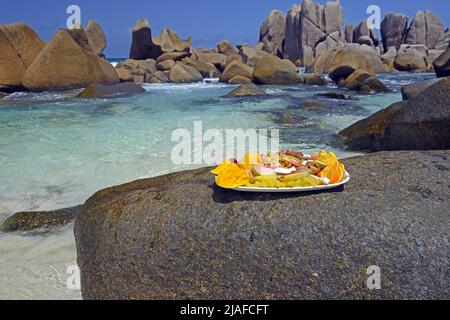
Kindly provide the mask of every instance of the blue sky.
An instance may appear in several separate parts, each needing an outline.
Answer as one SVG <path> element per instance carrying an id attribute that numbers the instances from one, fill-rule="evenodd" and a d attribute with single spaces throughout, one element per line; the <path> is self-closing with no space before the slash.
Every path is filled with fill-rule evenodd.
<path id="1" fill-rule="evenodd" d="M 96 20 L 103 26 L 108 37 L 108 46 L 106 53 L 108 57 L 124 57 L 128 55 L 131 39 L 131 28 L 140 17 L 148 17 L 154 33 L 158 34 L 162 28 L 168 27 L 178 32 L 182 37 L 193 36 L 194 45 L 200 47 L 213 47 L 219 40 L 228 39 L 236 43 L 255 43 L 258 39 L 260 24 L 272 9 L 279 9 L 285 12 L 296 2 L 291 0 L 228 0 L 224 1 L 212 0 L 168 0 L 164 1 L 148 0 L 107 1 L 103 0 L 22 0 L 8 1 L 2 0 L 0 11 L 0 23 L 25 22 L 34 28 L 43 39 L 49 40 L 57 29 L 64 27 L 67 19 L 66 8 L 73 3 L 81 6 L 83 23 L 90 19 Z M 344 10 L 346 23 L 357 23 L 367 16 L 366 10 L 369 5 L 374 4 L 381 6 L 383 16 L 389 12 L 402 12 L 412 18 L 416 11 L 429 9 L 436 13 L 443 21 L 447 28 L 450 24 L 450 0 L 340 0 Z M 324 0 L 317 1 L 324 4 Z"/>

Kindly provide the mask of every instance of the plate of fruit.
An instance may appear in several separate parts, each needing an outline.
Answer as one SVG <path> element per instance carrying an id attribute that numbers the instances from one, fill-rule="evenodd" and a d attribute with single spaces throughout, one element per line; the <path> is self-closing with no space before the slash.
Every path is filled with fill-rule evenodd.
<path id="1" fill-rule="evenodd" d="M 333 189 L 344 185 L 350 181 L 350 175 L 346 170 L 344 165 L 339 161 L 334 153 L 323 151 L 317 154 L 309 155 L 300 152 L 292 151 L 282 151 L 275 153 L 262 154 L 256 153 L 247 153 L 242 161 L 234 159 L 227 160 L 210 172 L 216 176 L 215 182 L 218 186 L 225 189 L 230 189 L 243 192 L 300 192 Z"/>

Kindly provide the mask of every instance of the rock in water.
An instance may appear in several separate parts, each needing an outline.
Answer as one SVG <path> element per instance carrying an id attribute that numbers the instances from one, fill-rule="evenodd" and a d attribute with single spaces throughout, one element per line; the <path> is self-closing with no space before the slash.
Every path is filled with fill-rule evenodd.
<path id="1" fill-rule="evenodd" d="M 260 60 L 256 65 L 253 74 L 254 80 L 261 84 L 272 85 L 295 84 L 302 83 L 302 78 L 298 73 L 298 69 L 291 61 L 286 59 L 282 60 L 274 56 L 266 56 Z"/>
<path id="2" fill-rule="evenodd" d="M 443 24 L 438 17 L 429 11 L 418 11 L 413 20 L 407 32 L 405 39 L 405 44 L 420 44 L 424 45 L 429 49 L 434 49 L 438 43 L 444 33 L 444 28 Z"/>
<path id="3" fill-rule="evenodd" d="M 45 47 L 27 70 L 23 78 L 23 85 L 28 89 L 32 91 L 54 91 L 85 87 L 91 84 L 111 84 L 119 82 L 119 77 L 113 66 L 108 62 L 93 53 L 83 49 L 74 39 L 68 30 L 61 29 L 53 38 L 49 44 Z M 81 29 L 80 32 L 85 32 Z"/>
<path id="4" fill-rule="evenodd" d="M 155 44 L 152 39 L 152 33 L 150 25 L 147 19 L 143 18 L 137 22 L 132 32 L 132 43 L 130 51 L 130 59 L 138 60 L 157 59 L 163 52 L 160 46 Z"/>
<path id="5" fill-rule="evenodd" d="M 427 58 L 427 48 L 422 45 L 402 45 L 400 48 L 394 61 L 394 65 L 397 70 L 402 71 L 426 71 L 428 67 Z"/>
<path id="6" fill-rule="evenodd" d="M 343 100 L 351 100 L 353 99 L 352 95 L 348 94 L 349 93 L 333 92 L 327 92 L 323 93 L 319 93 L 318 96 L 324 97 L 332 99 Z"/>
<path id="7" fill-rule="evenodd" d="M 264 43 L 266 51 L 276 56 L 281 57 L 283 56 L 283 44 L 285 39 L 286 21 L 286 17 L 284 13 L 278 10 L 273 10 L 270 14 L 264 21 L 261 26 L 260 31 L 260 37 L 259 41 Z"/>
<path id="8" fill-rule="evenodd" d="M 249 79 L 253 79 L 253 70 L 255 69 L 241 62 L 237 61 L 234 61 L 227 65 L 220 78 L 220 82 L 228 83 L 231 79 L 237 76 L 241 76 Z"/>
<path id="9" fill-rule="evenodd" d="M 357 70 L 349 76 L 346 79 L 339 83 L 339 85 L 346 88 L 350 90 L 358 91 L 367 93 L 371 93 L 388 92 L 388 88 L 379 80 L 374 76 L 368 73 L 363 70 Z"/>
<path id="10" fill-rule="evenodd" d="M 229 97 L 238 97 L 257 96 L 263 96 L 267 95 L 267 93 L 254 84 L 244 84 L 235 89 L 226 95 Z"/>
<path id="11" fill-rule="evenodd" d="M 341 142 L 353 150 L 381 151 L 382 150 L 425 150 L 450 149 L 450 78 L 448 77 L 436 83 L 415 98 L 397 103 L 351 126 L 340 133 Z"/>
<path id="12" fill-rule="evenodd" d="M 371 74 L 386 72 L 386 68 L 379 56 L 375 48 L 366 45 L 352 44 L 346 44 L 345 48 L 339 48 L 333 51 L 328 54 L 319 56 L 319 57 L 309 71 L 320 73 L 329 73 L 338 78 L 345 78 L 357 69 L 361 69 Z"/>
<path id="13" fill-rule="evenodd" d="M 446 77 L 450 76 L 450 46 L 446 51 L 433 62 L 434 67 L 437 77 L 441 78 L 442 77 Z"/>
<path id="14" fill-rule="evenodd" d="M 89 44 L 93 51 L 93 52 L 99 56 L 102 56 L 107 44 L 106 36 L 101 26 L 96 22 L 92 20 L 91 19 L 88 23 L 86 30 L 86 34 L 89 41 Z"/>
<path id="15" fill-rule="evenodd" d="M 78 96 L 79 97 L 85 99 L 94 99 L 98 98 L 105 99 L 111 99 L 124 97 L 141 93 L 146 91 L 140 86 L 134 83 L 130 82 L 125 82 L 117 84 L 109 85 L 103 85 L 97 84 L 91 85 L 82 91 Z"/>
<path id="16" fill-rule="evenodd" d="M 345 79 L 352 74 L 355 70 L 362 70 L 370 74 L 376 74 L 372 66 L 364 55 L 354 51 L 348 47 L 337 51 L 328 66 L 324 66 L 325 72 L 329 72 L 331 79 L 337 83 L 342 79 Z"/>
<path id="17" fill-rule="evenodd" d="M 186 65 L 181 62 L 177 62 L 174 67 L 170 68 L 169 78 L 172 83 L 186 83 L 201 82 L 203 79 L 202 75 L 194 68 L 190 66 Z"/>
<path id="18" fill-rule="evenodd" d="M 419 81 L 402 87 L 401 89 L 402 95 L 403 100 L 410 100 L 415 98 L 421 94 L 427 89 L 433 85 L 441 79 L 431 79 L 429 80 Z"/>
<path id="19" fill-rule="evenodd" d="M 13 232 L 24 231 L 26 232 L 38 230 L 49 230 L 49 229 L 66 225 L 72 222 L 77 214 L 81 211 L 82 205 L 75 207 L 51 211 L 41 212 L 21 212 L 15 214 L 9 218 L 0 226 L 0 230 L 4 232 Z"/>
<path id="20" fill-rule="evenodd" d="M 244 76 L 240 76 L 238 75 L 232 78 L 228 81 L 228 84 L 251 84 L 254 82 L 251 79 Z"/>
<path id="21" fill-rule="evenodd" d="M 121 81 L 133 81 L 138 84 L 147 83 L 165 83 L 169 82 L 168 76 L 163 72 L 158 70 L 156 66 L 156 61 L 152 59 L 144 60 L 133 60 L 129 59 L 117 65 L 116 69 L 120 77 Z"/>
<path id="22" fill-rule="evenodd" d="M 14 90 L 23 86 L 22 79 L 27 69 L 33 62 L 45 46 L 47 44 L 28 26 L 21 23 L 15 23 L 17 24 L 0 25 L 0 88 L 6 90 Z"/>
<path id="23" fill-rule="evenodd" d="M 183 172 L 134 182 L 100 191 L 88 200 L 75 222 L 78 264 L 81 270 L 82 295 L 86 299 L 213 299 L 247 300 L 274 299 L 448 299 L 448 262 L 450 258 L 450 200 L 446 186 L 450 178 L 450 151 L 429 152 L 386 152 L 344 160 L 353 180 L 343 189 L 332 192 L 305 194 L 250 194 L 224 190 L 214 186 L 214 178 L 207 169 Z M 383 275 L 382 290 L 367 290 L 367 267 L 380 264 Z"/>
<path id="24" fill-rule="evenodd" d="M 391 47 L 395 47 L 395 49 L 398 49 L 402 43 L 406 33 L 408 25 L 408 17 L 402 14 L 394 13 L 388 13 L 385 17 L 381 24 L 381 32 L 383 44 L 386 53 Z"/>
<path id="25" fill-rule="evenodd" d="M 313 73 L 311 74 L 305 74 L 301 75 L 304 84 L 309 85 L 314 85 L 325 86 L 329 84 L 329 82 L 324 76 L 317 73 Z"/>

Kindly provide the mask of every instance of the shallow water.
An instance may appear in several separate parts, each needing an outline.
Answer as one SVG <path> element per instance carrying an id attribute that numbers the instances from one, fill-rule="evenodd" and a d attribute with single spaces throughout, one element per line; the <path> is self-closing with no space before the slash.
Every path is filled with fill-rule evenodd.
<path id="1" fill-rule="evenodd" d="M 354 95 L 355 100 L 339 101 L 314 96 L 319 92 L 338 91 L 335 87 L 297 86 L 269 86 L 264 89 L 271 95 L 265 98 L 231 99 L 222 97 L 234 87 L 216 83 L 207 83 L 183 85 L 145 85 L 146 94 L 122 99 L 81 101 L 73 98 L 77 91 L 63 93 L 17 94 L 10 96 L 0 104 L 0 221 L 17 211 L 28 210 L 48 210 L 81 204 L 91 195 L 102 188 L 146 177 L 150 177 L 195 167 L 173 165 L 170 159 L 173 143 L 170 138 L 174 129 L 183 128 L 193 131 L 193 121 L 202 120 L 204 129 L 215 128 L 221 129 L 280 128 L 282 146 L 312 152 L 325 148 L 334 150 L 341 157 L 354 155 L 334 144 L 334 135 L 347 126 L 401 99 L 400 86 L 419 80 L 433 78 L 433 74 L 398 74 L 382 75 L 378 77 L 392 89 L 393 93 L 372 95 Z M 0 298 L 51 299 L 78 299 L 81 292 L 67 289 L 65 283 L 67 266 L 75 264 L 76 258 L 72 228 L 68 227 L 46 235 L 0 234 Z M 321 101 L 317 107 L 304 103 Z"/>

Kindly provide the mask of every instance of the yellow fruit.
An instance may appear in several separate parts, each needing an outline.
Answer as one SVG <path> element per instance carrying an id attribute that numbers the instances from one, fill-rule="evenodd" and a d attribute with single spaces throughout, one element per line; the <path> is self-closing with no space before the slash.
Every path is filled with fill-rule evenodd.
<path id="1" fill-rule="evenodd" d="M 228 160 L 226 160 L 215 169 L 210 172 L 215 175 L 220 175 L 220 173 L 230 165 L 231 165 L 231 162 Z"/>
<path id="2" fill-rule="evenodd" d="M 252 178 L 257 182 L 268 182 L 277 181 L 278 177 L 277 175 L 270 175 L 266 176 L 259 176 Z"/>
<path id="3" fill-rule="evenodd" d="M 342 182 L 345 176 L 345 166 L 339 162 L 336 156 L 333 152 L 327 153 L 324 151 L 322 151 L 317 159 L 328 166 L 319 173 L 319 177 L 329 179 L 331 184 L 336 184 Z"/>
<path id="4" fill-rule="evenodd" d="M 281 180 L 285 181 L 289 181 L 298 180 L 307 177 L 309 174 L 306 172 L 301 172 L 303 173 L 298 173 L 284 176 L 280 177 Z"/>
<path id="5" fill-rule="evenodd" d="M 251 153 L 247 153 L 244 158 L 243 162 L 238 165 L 243 169 L 249 170 L 247 169 L 252 169 L 254 165 L 260 164 L 262 162 L 260 153 L 255 152 Z"/>
<path id="6" fill-rule="evenodd" d="M 250 177 L 248 173 L 235 164 L 231 164 L 226 166 L 220 173 L 217 177 L 216 181 L 217 185 L 223 188 L 229 189 L 233 189 L 242 186 L 248 185 L 250 182 Z"/>

